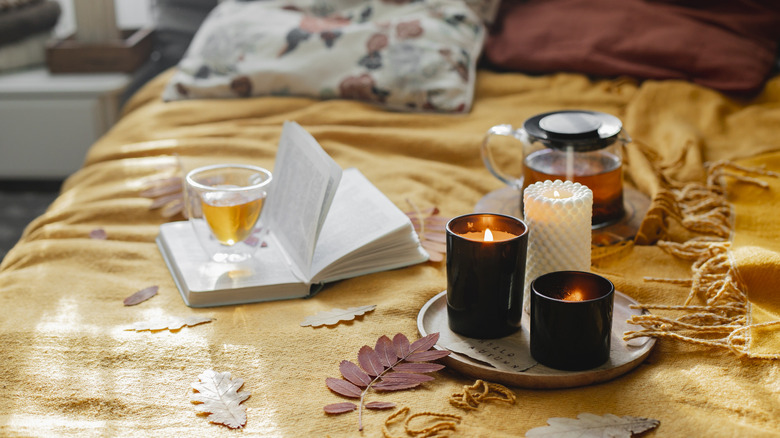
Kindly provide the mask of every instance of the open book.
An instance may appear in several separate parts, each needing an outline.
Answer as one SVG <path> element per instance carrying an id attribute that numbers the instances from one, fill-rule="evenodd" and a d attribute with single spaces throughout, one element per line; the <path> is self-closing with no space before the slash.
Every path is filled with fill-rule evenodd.
<path id="1" fill-rule="evenodd" d="M 409 218 L 356 169 L 343 170 L 327 154 L 310 134 L 295 122 L 285 122 L 275 162 L 273 186 L 260 217 L 262 229 L 269 231 L 261 237 L 267 244 L 258 245 L 251 259 L 240 263 L 213 262 L 188 221 L 166 223 L 161 226 L 157 240 L 158 246 L 186 304 L 192 308 L 304 297 L 324 283 L 380 271 L 398 268 L 426 261 L 429 255 L 422 248 Z"/>

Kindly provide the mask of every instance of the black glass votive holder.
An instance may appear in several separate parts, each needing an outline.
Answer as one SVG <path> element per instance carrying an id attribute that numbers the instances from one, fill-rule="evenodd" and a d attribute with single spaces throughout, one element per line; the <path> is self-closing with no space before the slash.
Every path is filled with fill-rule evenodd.
<path id="1" fill-rule="evenodd" d="M 528 233 L 528 229 L 524 222 L 514 217 L 498 214 L 478 213 L 460 216 L 449 220 L 446 229 L 447 262 L 447 307 L 449 328 L 454 332 L 470 338 L 487 339 L 505 337 L 519 330 L 521 321 Z"/>
<path id="2" fill-rule="evenodd" d="M 614 285 L 608 279 L 589 272 L 575 271 L 558 271 L 542 275 L 532 281 L 530 288 L 531 298 L 530 349 L 532 357 L 540 363 L 548 367 L 561 370 L 578 371 L 595 368 L 609 360 L 611 337 L 614 296 Z"/>

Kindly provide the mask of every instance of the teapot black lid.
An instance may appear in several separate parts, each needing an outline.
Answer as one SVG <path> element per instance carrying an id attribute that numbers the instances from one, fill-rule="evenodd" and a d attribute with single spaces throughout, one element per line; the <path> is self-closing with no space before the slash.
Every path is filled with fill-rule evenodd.
<path id="1" fill-rule="evenodd" d="M 532 141 L 537 140 L 552 148 L 559 149 L 565 149 L 569 147 L 581 152 L 596 150 L 609 146 L 616 141 L 622 129 L 622 122 L 616 117 L 609 114 L 594 111 L 578 110 L 567 110 L 544 113 L 536 115 L 526 120 L 523 125 L 525 131 L 530 136 Z"/>

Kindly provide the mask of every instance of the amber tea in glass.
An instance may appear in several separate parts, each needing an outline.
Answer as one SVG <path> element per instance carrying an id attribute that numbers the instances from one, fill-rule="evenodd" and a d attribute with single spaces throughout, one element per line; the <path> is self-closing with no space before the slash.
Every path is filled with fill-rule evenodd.
<path id="1" fill-rule="evenodd" d="M 621 219 L 625 215 L 623 199 L 621 159 L 607 151 L 602 150 L 580 153 L 575 156 L 567 152 L 551 149 L 543 149 L 530 154 L 525 158 L 524 167 L 523 189 L 536 182 L 548 180 L 567 180 L 580 183 L 591 189 L 593 193 L 593 209 L 592 224 L 601 225 L 613 223 Z"/>
<path id="2" fill-rule="evenodd" d="M 201 194 L 201 206 L 203 215 L 215 237 L 224 245 L 233 245 L 244 240 L 252 233 L 263 206 L 264 197 L 252 198 L 239 193 L 219 192 Z"/>
<path id="3" fill-rule="evenodd" d="M 187 212 L 196 235 L 213 261 L 239 262 L 249 258 L 256 249 L 254 245 L 248 244 L 249 237 L 254 233 L 264 205 L 272 175 L 268 170 L 255 166 L 235 164 L 227 164 L 202 167 L 189 172 L 186 177 L 186 196 Z"/>
<path id="4" fill-rule="evenodd" d="M 490 128 L 484 137 L 481 149 L 482 158 L 488 170 L 500 180 L 520 191 L 520 209 L 522 213 L 522 192 L 527 186 L 540 181 L 570 180 L 587 186 L 593 193 L 592 227 L 597 228 L 617 223 L 625 216 L 622 175 L 622 148 L 631 138 L 623 131 L 621 120 L 609 114 L 586 110 L 564 110 L 538 114 L 525 120 L 521 129 L 515 129 L 510 125 L 497 125 Z M 490 140 L 496 136 L 508 137 L 519 141 L 511 143 L 522 147 L 498 148 L 490 145 Z M 494 153 L 504 149 L 504 161 L 496 160 Z M 506 166 L 510 164 L 522 163 L 522 172 L 516 172 L 517 166 Z M 511 149 L 508 155 L 506 149 Z M 512 173 L 506 172 L 511 168 Z"/>

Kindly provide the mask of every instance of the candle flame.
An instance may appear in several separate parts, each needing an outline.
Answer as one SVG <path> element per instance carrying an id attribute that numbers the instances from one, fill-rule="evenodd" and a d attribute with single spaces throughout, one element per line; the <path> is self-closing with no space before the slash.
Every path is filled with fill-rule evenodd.
<path id="1" fill-rule="evenodd" d="M 494 240 L 493 235 L 489 228 L 486 228 L 484 235 L 484 241 L 492 241 Z"/>
<path id="2" fill-rule="evenodd" d="M 567 301 L 583 301 L 585 298 L 583 292 L 578 289 L 573 289 L 575 290 L 570 291 L 565 295 L 564 300 Z"/>

